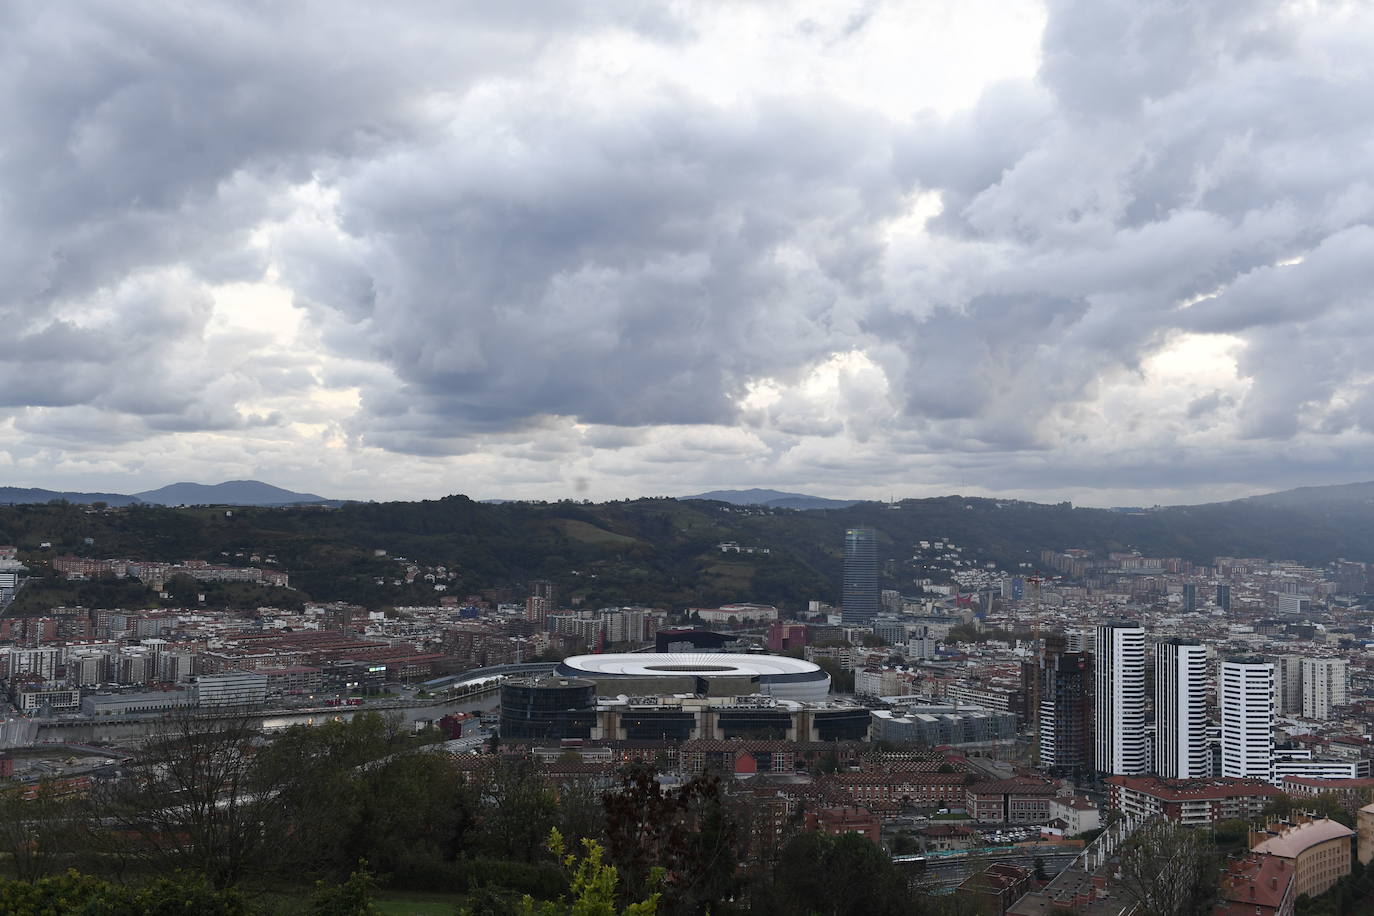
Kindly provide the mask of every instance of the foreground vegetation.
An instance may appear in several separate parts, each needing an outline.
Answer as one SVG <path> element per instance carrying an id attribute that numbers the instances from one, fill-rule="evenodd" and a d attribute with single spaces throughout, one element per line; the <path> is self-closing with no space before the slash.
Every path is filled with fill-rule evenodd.
<path id="1" fill-rule="evenodd" d="M 0 913 L 290 913 L 455 912 L 461 907 L 477 916 L 622 913 L 644 914 L 915 914 L 960 912 L 958 902 L 912 893 L 909 880 L 877 845 L 858 836 L 830 837 L 808 833 L 789 823 L 780 841 L 771 830 L 756 830 L 749 794 L 734 795 L 710 774 L 667 788 L 644 763 L 626 766 L 608 792 L 581 780 L 549 781 L 525 757 L 454 758 L 376 715 L 361 715 L 348 722 L 294 728 L 267 744 L 245 724 L 184 718 L 121 776 L 84 799 L 63 798 L 50 786 L 28 800 L 15 790 L 0 797 L 0 859 L 14 878 L 0 886 Z M 409 910 L 395 895 L 408 893 L 437 895 Z"/>

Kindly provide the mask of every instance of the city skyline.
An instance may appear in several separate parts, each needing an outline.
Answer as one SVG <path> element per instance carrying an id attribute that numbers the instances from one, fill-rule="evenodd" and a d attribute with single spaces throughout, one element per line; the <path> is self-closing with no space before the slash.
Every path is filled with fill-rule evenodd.
<path id="1" fill-rule="evenodd" d="M 1196 503 L 1363 478 L 1374 433 L 1374 389 L 1361 368 L 1367 347 L 1372 209 L 1364 186 L 1374 13 L 1366 6 L 1265 2 L 1228 7 L 1021 1 L 844 3 L 581 5 L 345 7 L 306 2 L 272 14 L 240 4 L 6 5 L 0 102 L 11 128 L 0 142 L 1 303 L 11 319 L 3 366 L 0 484 L 86 491 L 145 489 L 178 480 L 259 479 L 336 498 L 614 499 L 753 485 L 865 500 L 955 493 L 1101 506 Z"/>

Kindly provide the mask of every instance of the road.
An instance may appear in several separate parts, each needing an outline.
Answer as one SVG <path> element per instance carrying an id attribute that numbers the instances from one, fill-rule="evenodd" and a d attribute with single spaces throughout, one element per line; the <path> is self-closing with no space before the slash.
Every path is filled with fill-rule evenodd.
<path id="1" fill-rule="evenodd" d="M 252 717 L 261 721 L 261 727 L 266 730 L 279 730 L 298 724 L 315 725 L 330 721 L 348 721 L 361 712 L 376 712 L 386 715 L 399 715 L 407 724 L 422 719 L 438 719 L 452 713 L 493 711 L 499 704 L 499 685 L 493 684 L 489 689 L 452 700 L 377 703 L 354 707 L 328 707 L 300 710 L 263 710 L 249 713 Z M 136 744 L 162 731 L 165 719 L 162 715 L 136 717 L 111 717 L 104 719 L 38 719 L 38 743 L 60 742 L 114 744 L 124 746 Z"/>
<path id="2" fill-rule="evenodd" d="M 1045 872 L 1051 876 L 1058 874 L 1070 865 L 1083 850 L 1041 846 L 1043 847 L 1017 847 L 1014 852 L 998 854 L 975 854 L 971 859 L 967 856 L 927 856 L 922 870 L 917 872 L 925 878 L 922 883 L 938 887 L 947 888 L 956 886 L 968 876 L 970 860 L 980 868 L 992 863 L 1011 864 L 1031 869 L 1035 868 L 1037 859 L 1041 860 Z"/>

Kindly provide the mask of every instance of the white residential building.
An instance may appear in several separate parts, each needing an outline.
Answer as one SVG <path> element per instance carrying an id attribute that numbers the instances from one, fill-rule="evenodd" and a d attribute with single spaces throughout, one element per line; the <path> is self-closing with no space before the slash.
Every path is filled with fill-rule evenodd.
<path id="1" fill-rule="evenodd" d="M 1100 773 L 1130 775 L 1146 773 L 1151 765 L 1146 722 L 1145 669 L 1145 636 L 1143 627 L 1136 623 L 1110 622 L 1096 627 L 1095 689 L 1095 712 L 1094 765 Z"/>
<path id="2" fill-rule="evenodd" d="M 1274 753 L 1273 726 L 1274 719 L 1273 666 L 1257 657 L 1238 657 L 1223 661 L 1221 668 L 1219 699 L 1222 724 L 1222 776 L 1232 778 L 1257 778 L 1272 782 Z"/>
<path id="3" fill-rule="evenodd" d="M 1295 655 L 1270 655 L 1263 658 L 1274 667 L 1274 704 L 1276 715 L 1296 715 L 1302 712 L 1303 695 L 1301 665 L 1303 658 Z"/>
<path id="4" fill-rule="evenodd" d="M 1346 705 L 1348 701 L 1348 660 L 1340 658 L 1303 658 L 1301 662 L 1302 704 L 1302 715 L 1308 719 L 1326 720 L 1331 717 L 1333 707 Z"/>
<path id="5" fill-rule="evenodd" d="M 1155 648 L 1155 673 L 1156 749 L 1155 772 L 1164 778 L 1199 779 L 1211 776 L 1211 759 L 1207 739 L 1207 711 L 1208 663 L 1206 647 L 1194 639 L 1177 638 L 1158 642 Z"/>
<path id="6" fill-rule="evenodd" d="M 1086 797 L 1078 796 L 1076 797 L 1057 797 L 1051 800 L 1049 807 L 1049 818 L 1062 820 L 1065 824 L 1065 836 L 1073 836 L 1100 827 L 1100 812 L 1097 806 Z"/>

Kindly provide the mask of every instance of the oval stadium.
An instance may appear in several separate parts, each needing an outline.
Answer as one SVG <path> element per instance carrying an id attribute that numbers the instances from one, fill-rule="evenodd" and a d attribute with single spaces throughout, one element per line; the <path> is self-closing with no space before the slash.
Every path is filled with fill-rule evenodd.
<path id="1" fill-rule="evenodd" d="M 623 686 L 615 692 L 627 695 L 692 693 L 707 696 L 739 696 L 764 693 L 777 699 L 813 703 L 825 703 L 830 689 L 830 677 L 814 663 L 785 656 L 721 653 L 610 653 L 606 654 L 573 656 L 560 663 L 555 672 L 560 676 L 591 680 L 601 685 L 600 693 Z M 608 683 L 620 680 L 624 685 Z"/>

